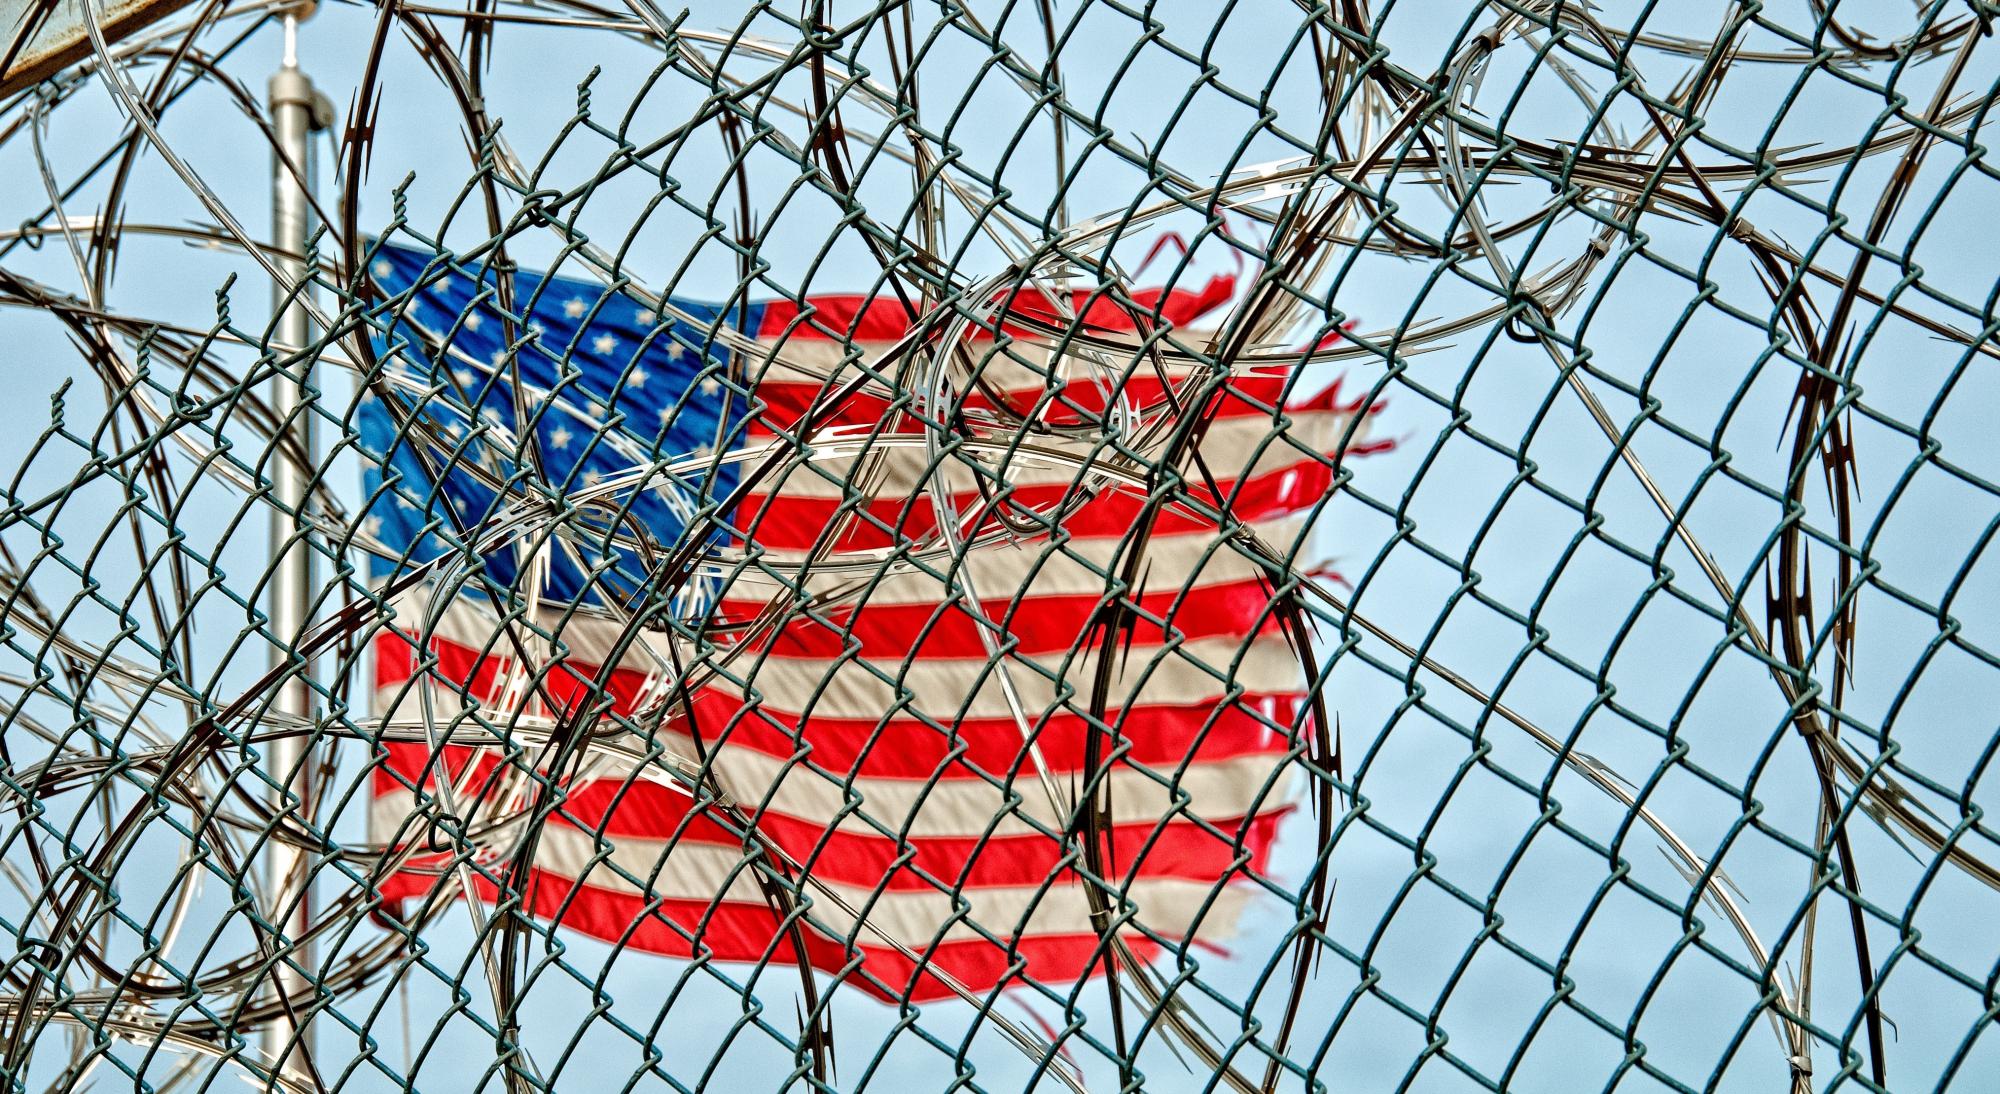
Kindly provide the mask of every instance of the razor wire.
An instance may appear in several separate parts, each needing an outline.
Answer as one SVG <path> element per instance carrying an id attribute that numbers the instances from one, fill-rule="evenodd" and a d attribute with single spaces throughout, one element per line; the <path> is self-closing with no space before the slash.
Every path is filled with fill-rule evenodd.
<path id="1" fill-rule="evenodd" d="M 2000 1080 L 2000 836 L 1990 824 L 2000 594 L 1994 167 L 1983 158 L 1999 71 L 1988 3 L 1730 3 L 756 3 L 667 12 L 647 0 L 330 4 L 298 27 L 300 58 L 328 94 L 311 158 L 278 169 L 316 180 L 308 251 L 287 252 L 263 229 L 273 129 L 260 96 L 290 5 L 206 0 L 114 41 L 91 0 L 92 56 L 0 102 L 0 317 L 8 382 L 0 669 L 0 1069 L 11 1089 L 556 1090 L 1986 1090 Z M 963 605 L 1022 592 L 974 587 L 969 558 L 1066 553 L 1064 514 L 1119 493 L 1146 507 L 1102 579 L 1101 638 L 1044 682 L 1009 619 L 979 619 L 985 675 L 1095 718 L 1110 765 L 1129 743 L 1103 714 L 1119 628 L 1135 621 L 1154 520 L 1191 515 L 1215 526 L 1205 551 L 1257 568 L 1306 695 L 1265 791 L 1290 797 L 1273 847 L 1230 871 L 1245 908 L 1217 942 L 1161 931 L 1098 862 L 1109 782 L 1060 787 L 1025 743 L 1007 792 L 1063 803 L 1056 830 L 1100 929 L 1098 975 L 902 999 L 864 963 L 814 970 L 773 939 L 764 962 L 657 956 L 567 930 L 520 880 L 566 792 L 589 778 L 667 786 L 717 814 L 744 848 L 736 869 L 793 926 L 834 916 L 923 969 L 930 940 L 894 938 L 770 838 L 705 757 L 672 754 L 656 733 L 705 681 L 755 679 L 759 637 L 862 608 L 896 575 L 924 574 Z M 626 472 L 559 476 L 539 457 L 517 360 L 537 352 L 564 370 L 586 347 L 545 338 L 513 286 L 519 270 L 551 270 L 638 306 L 690 355 L 725 357 L 705 395 L 749 407 L 779 372 L 823 385 L 793 429 L 670 457 L 581 387 L 533 398 Z M 1258 449 L 1317 466 L 1329 484 L 1289 543 L 1264 537 L 1199 458 L 1217 391 L 1245 377 L 1282 381 Z M 489 605 L 514 667 L 498 704 L 432 661 L 421 718 L 377 702 L 373 641 L 412 622 L 425 587 Z M 833 481 L 832 543 L 885 500 L 939 517 L 872 555 L 775 558 L 711 486 L 815 472 Z M 392 407 L 398 448 L 431 471 L 476 479 L 493 504 L 435 520 L 428 557 L 382 539 L 378 505 L 437 506 L 407 480 L 365 496 L 361 413 Z M 628 711 L 602 675 L 557 703 L 568 621 L 585 616 L 657 661 Z M 369 825 L 391 745 L 478 749 L 486 774 L 421 782 L 396 834 Z M 1238 680 L 1251 638 L 1231 652 L 1174 639 L 1127 675 Z M 1341 385 L 1351 419 L 1331 452 L 1300 446 L 1285 407 Z M 897 310 L 908 325 L 886 348 L 812 311 L 829 292 Z M 546 605 L 539 584 L 558 555 L 595 576 L 599 603 Z M 313 577 L 296 631 L 272 626 L 280 569 L 308 555 Z M 1228 283 L 1220 309 L 1177 326 L 1157 293 Z M 370 275 L 387 247 L 432 256 L 408 292 Z M 803 317 L 774 341 L 730 318 L 777 299 Z M 914 426 L 893 436 L 833 418 L 863 396 Z M 468 360 L 453 340 L 481 320 L 501 327 L 502 360 Z M 455 315 L 422 310 L 422 286 L 491 286 Z M 391 907 L 384 884 L 422 865 L 428 892 Z M 1059 496 L 1015 502 L 1029 468 L 1067 481 Z M 1010 369 L 1043 390 L 1022 408 L 990 379 Z M 641 496 L 673 511 L 676 538 L 632 516 Z M 516 405 L 491 415 L 478 388 L 507 374 Z M 802 758 L 861 817 L 867 795 Z"/>

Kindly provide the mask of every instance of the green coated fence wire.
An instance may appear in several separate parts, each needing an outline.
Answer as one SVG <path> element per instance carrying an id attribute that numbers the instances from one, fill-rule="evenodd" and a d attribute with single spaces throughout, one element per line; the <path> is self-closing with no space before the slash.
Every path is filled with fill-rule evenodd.
<path id="1" fill-rule="evenodd" d="M 2000 775 L 2000 428 L 2000 176 L 1986 154 L 2000 82 L 1995 6 L 1978 0 L 1726 3 L 807 0 L 663 7 L 574 0 L 66 5 L 27 0 L 0 64 L 0 472 L 0 1070 L 9 1090 L 560 1091 L 1984 1091 L 2000 1088 Z M 64 26 L 88 49 L 64 68 L 20 75 Z"/>

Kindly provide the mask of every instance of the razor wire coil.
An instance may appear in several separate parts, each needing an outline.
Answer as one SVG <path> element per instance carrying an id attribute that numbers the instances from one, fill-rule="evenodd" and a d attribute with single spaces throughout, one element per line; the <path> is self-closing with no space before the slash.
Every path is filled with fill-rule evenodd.
<path id="1" fill-rule="evenodd" d="M 761 3 L 669 13 L 646 0 L 331 4 L 296 30 L 338 119 L 286 173 L 316 181 L 304 254 L 264 238 L 272 125 L 257 90 L 289 5 L 215 0 L 110 38 L 98 4 L 87 58 L 0 99 L 0 299 L 13 387 L 0 541 L 0 1069 L 13 1089 L 259 1089 L 1976 1090 L 2000 1076 L 1992 797 L 1995 583 L 1994 319 L 1991 4 L 1483 4 Z M 741 712 L 704 737 L 702 694 L 804 710 L 769 786 L 747 775 Z M 1061 869 L 1009 917 L 969 879 L 1008 837 L 1041 841 Z M 1065 898 L 1087 912 L 1091 974 L 1043 977 L 1023 940 Z M 995 803 L 952 877 L 920 850 L 954 778 Z M 585 800 L 659 791 L 726 837 L 630 832 Z M 540 880 L 563 846 L 601 887 L 637 894 L 626 933 L 576 927 L 593 895 Z M 1266 764 L 1216 792 L 1201 754 L 1226 714 L 1267 736 Z M 894 722 L 942 740 L 951 776 L 869 781 Z M 720 956 L 724 895 L 753 892 L 775 923 L 756 961 Z M 1184 756 L 1140 759 L 1136 706 L 1192 711 Z M 802 844 L 773 815 L 783 785 L 838 815 Z M 848 836 L 897 851 L 873 889 L 840 881 Z M 1091 602 L 1047 650 L 1037 581 Z M 808 721 L 875 703 L 850 758 Z M 765 497 L 791 492 L 825 509 L 825 528 L 785 531 Z M 948 941 L 1005 956 L 993 986 L 962 983 Z M 860 620 L 915 605 L 906 648 L 886 652 Z M 1256 583 L 1255 609 L 1202 599 L 1210 568 Z M 1175 824 L 1230 860 L 1206 874 L 1171 859 Z M 940 909 L 926 938 L 890 928 L 894 894 Z M 287 573 L 310 573 L 293 632 L 273 626 Z M 707 912 L 671 912 L 669 891 L 715 875 Z M 383 642 L 409 633 L 407 678 L 383 685 Z M 1276 649 L 1297 704 L 1257 703 Z M 1192 886 L 1191 911 L 1163 912 L 1155 874 Z M 989 771 L 977 751 L 1020 726 L 1011 766 Z M 1081 726 L 1075 769 L 1053 761 L 1057 724 Z M 794 679 L 807 645 L 831 667 Z"/>

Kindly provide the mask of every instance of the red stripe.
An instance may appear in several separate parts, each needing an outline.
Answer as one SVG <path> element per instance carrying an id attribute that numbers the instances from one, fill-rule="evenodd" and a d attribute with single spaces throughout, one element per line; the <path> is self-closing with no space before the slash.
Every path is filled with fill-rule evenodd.
<path id="1" fill-rule="evenodd" d="M 980 777 L 974 769 L 998 777 L 1015 770 L 1031 771 L 1018 726 L 1010 719 L 961 719 L 950 735 L 913 717 L 831 717 L 815 713 L 809 720 L 762 705 L 744 709 L 733 696 L 709 689 L 695 696 L 694 713 L 704 744 L 748 749 L 779 758 L 807 755 L 820 768 L 874 778 Z M 1168 774 L 1187 764 L 1282 752 L 1291 747 L 1286 733 L 1271 726 L 1292 726 L 1301 697 L 1245 695 L 1231 702 L 1198 707 L 1182 705 L 1138 706 L 1110 712 L 1129 762 Z M 429 645 L 439 661 L 427 678 L 465 687 L 466 693 L 485 702 L 495 696 L 505 661 L 435 637 Z M 1082 715 L 1053 713 L 1032 726 L 1045 763 L 1059 772 L 1082 770 L 1091 729 Z M 598 694 L 591 681 L 602 673 L 595 667 L 572 661 L 545 678 L 561 704 L 571 707 L 594 700 Z M 412 652 L 408 639 L 387 635 L 377 640 L 377 689 L 393 689 L 411 678 Z M 645 676 L 640 672 L 614 668 L 604 689 L 620 713 L 630 713 Z M 677 724 L 670 731 L 685 734 L 688 727 Z"/>
<path id="2" fill-rule="evenodd" d="M 752 750 L 780 758 L 809 757 L 820 768 L 874 778 L 935 779 L 940 794 L 960 779 L 981 779 L 970 764 L 997 778 L 1014 773 L 1017 793 L 1036 794 L 1035 775 L 1016 726 L 1009 720 L 969 720 L 953 736 L 913 719 L 812 718 L 809 722 L 762 708 L 743 710 L 731 696 L 707 691 L 696 700 L 696 718 L 710 747 Z M 972 885 L 1038 885 L 1064 861 L 1061 843 L 1035 833 L 990 839 L 925 837 L 902 839 L 830 829 L 826 821 L 767 812 L 752 819 L 760 833 L 832 881 L 902 890 L 934 887 L 928 877 Z M 1290 742 L 1270 724 L 1288 724 L 1298 699 L 1288 696 L 1248 698 L 1216 708 L 1148 707 L 1125 711 L 1119 732 L 1128 764 L 1143 764 L 1165 778 L 1187 765 L 1252 755 L 1270 755 L 1274 784 Z M 569 788 L 563 808 L 572 823 L 626 837 L 666 840 L 685 822 L 684 840 L 738 847 L 741 839 L 703 816 L 689 817 L 684 795 L 654 782 L 601 780 Z M 1114 869 L 1125 869 L 1128 853 L 1147 876 L 1211 880 L 1229 869 L 1238 855 L 1234 844 L 1183 818 L 1163 818 L 1165 824 L 1122 824 L 1111 833 Z M 501 660 L 434 638 L 435 677 L 466 684 L 474 695 L 489 698 L 496 689 Z M 1045 719 L 1036 736 L 1046 764 L 1062 779 L 1084 767 L 1088 729 L 1080 716 L 1060 715 Z M 421 744 L 391 744 L 387 766 L 373 773 L 377 793 L 405 785 L 436 786 L 425 773 L 431 752 Z M 391 689 L 411 675 L 410 646 L 404 639 L 388 635 L 378 641 L 378 686 Z M 564 703 L 585 700 L 593 668 L 575 663 L 550 676 Z M 1275 802 L 1246 828 L 1245 846 L 1260 854 L 1274 836 L 1282 808 Z M 643 680 L 643 673 L 614 669 L 609 689 L 627 710 Z M 1235 833 L 1242 818 L 1206 817 L 1206 821 L 1225 834 Z M 484 751 L 478 761 L 483 782 L 499 764 L 498 756 Z M 452 748 L 451 770 L 461 772 L 471 749 Z M 475 782 L 465 792 L 473 800 L 492 789 Z M 819 779 L 828 776 L 801 769 L 790 778 Z M 891 828 L 904 818 L 880 817 Z"/>
<path id="3" fill-rule="evenodd" d="M 696 699 L 695 714 L 706 743 L 746 748 L 781 758 L 805 756 L 817 767 L 858 777 L 919 779 L 994 776 L 1017 772 L 1029 778 L 1034 769 L 1017 724 L 1008 718 L 957 719 L 951 733 L 910 717 L 836 717 L 814 714 L 809 720 L 762 705 L 737 713 L 732 697 L 708 691 Z M 1184 706 L 1139 706 L 1108 712 L 1118 734 L 1116 744 L 1132 763 L 1166 776 L 1188 765 L 1283 752 L 1290 747 L 1285 733 L 1270 726 L 1290 724 L 1298 696 L 1250 696 L 1204 709 Z M 1088 739 L 1097 735 L 1105 755 L 1115 748 L 1080 715 L 1056 713 L 1030 723 L 1043 762 L 1058 773 L 1083 770 Z"/>
<path id="4" fill-rule="evenodd" d="M 1115 404 L 1093 379 L 1078 378 L 1067 381 L 1053 395 L 1040 386 L 1002 391 L 1000 396 L 1011 413 L 1026 415 L 1046 399 L 1048 420 L 1055 424 L 1087 424 L 1101 421 L 1107 409 Z M 1264 417 L 1277 424 L 1272 409 L 1285 402 L 1292 379 L 1288 374 L 1235 375 L 1213 397 L 1203 413 L 1215 419 Z M 766 380 L 757 386 L 756 394 L 763 408 L 748 421 L 751 435 L 770 435 L 778 426 L 789 430 L 835 385 L 805 381 Z M 1172 391 L 1149 365 L 1143 365 L 1115 391 L 1143 412 L 1190 414 L 1195 407 L 1173 407 L 1168 398 L 1186 400 L 1202 381 L 1178 380 Z M 888 421 L 887 429 L 913 429 L 908 419 L 892 416 L 892 400 L 864 390 L 846 397 L 836 408 L 822 408 L 821 426 L 872 426 Z M 1342 401 L 1339 381 L 1311 397 L 1285 406 L 1286 416 L 1317 412 L 1362 413 L 1365 399 Z M 975 390 L 958 395 L 951 409 L 993 411 L 995 401 L 983 391 Z M 1380 413 L 1382 402 L 1365 407 L 1368 413 Z M 893 405 L 907 411 L 912 405 L 906 400 Z"/>
<path id="5" fill-rule="evenodd" d="M 761 905 L 674 900 L 648 900 L 635 894 L 575 882 L 544 870 L 529 870 L 521 895 L 526 914 L 545 921 L 562 914 L 561 925 L 609 942 L 623 941 L 632 949 L 681 957 L 693 957 L 697 949 L 674 925 L 699 934 L 699 951 L 714 960 L 790 964 L 795 954 L 774 913 Z M 846 981 L 888 1002 L 927 1002 L 956 997 L 929 969 L 943 970 L 979 993 L 1018 980 L 1061 985 L 1102 970 L 1099 939 L 1093 935 L 1031 935 L 1004 949 L 982 939 L 958 940 L 931 947 L 919 940 L 902 940 L 923 958 L 924 972 L 897 951 L 874 941 L 864 930 L 855 954 L 870 973 L 891 986 L 886 992 L 857 974 Z M 380 894 L 393 915 L 404 900 L 425 896 L 438 884 L 454 895 L 459 891 L 456 880 L 403 872 L 384 880 Z M 832 974 L 851 964 L 847 947 L 802 924 L 806 959 L 815 967 Z M 498 886 L 479 876 L 472 887 L 483 902 L 498 904 Z M 1155 954 L 1158 947 L 1145 937 L 1127 938 L 1142 960 Z"/>
<path id="6" fill-rule="evenodd" d="M 961 885 L 967 889 L 1038 886 L 1069 870 L 1070 845 L 1038 833 L 989 837 L 892 837 L 833 827 L 830 823 L 767 811 L 749 818 L 758 833 L 826 882 L 870 890 L 920 892 Z M 1202 817 L 1215 832 L 1182 817 L 1114 825 L 1101 843 L 1107 875 L 1118 882 L 1138 876 L 1211 882 L 1231 870 L 1243 853 L 1258 854 L 1271 843 L 1289 806 L 1275 805 L 1250 818 Z M 688 795 L 653 782 L 603 778 L 565 786 L 558 810 L 549 814 L 549 822 L 609 837 L 739 849 L 745 844 L 734 823 L 705 806 L 697 811 Z M 391 742 L 386 760 L 373 774 L 376 794 L 415 785 L 425 797 L 435 796 L 438 776 L 427 745 Z M 476 773 L 457 803 L 465 813 L 496 787 L 492 777 L 502 764 L 490 751 L 448 745 L 445 760 L 453 779 L 461 778 L 470 759 Z M 397 842 L 422 842 L 432 838 L 412 826 Z M 1016 788 L 1023 794 L 1040 794 L 1027 775 Z M 892 829 L 901 818 L 876 818 Z M 802 771 L 797 778 L 821 778 Z"/>
<path id="7" fill-rule="evenodd" d="M 1136 308 L 1126 307 L 1106 296 L 1087 290 L 1071 290 L 1069 309 L 1076 318 L 1064 317 L 1044 291 L 1030 287 L 997 292 L 992 300 L 1004 304 L 1006 313 L 1044 324 L 1073 329 L 1080 333 L 1127 332 L 1161 323 L 1183 327 L 1228 301 L 1234 293 L 1235 277 L 1224 275 L 1211 278 L 1200 290 L 1143 289 L 1129 295 Z M 757 336 L 761 339 L 789 338 L 851 342 L 893 342 L 905 336 L 913 326 L 911 313 L 898 298 L 853 294 L 814 294 L 806 305 L 787 297 L 766 302 Z M 991 340 L 991 331 L 984 326 L 972 326 L 974 340 Z M 1031 333 L 1032 327 L 1006 323 L 1002 327 L 1015 335 Z"/>
<path id="8" fill-rule="evenodd" d="M 794 617 L 755 647 L 777 656 L 828 659 L 844 656 L 855 646 L 878 661 L 897 663 L 912 655 L 927 658 L 986 658 L 982 633 L 1026 656 L 1052 655 L 1090 648 L 1099 640 L 1098 617 L 1109 597 L 1097 594 L 1032 594 L 1015 598 L 989 598 L 981 602 L 982 614 L 1005 632 L 997 635 L 957 604 L 871 604 L 858 610 L 845 607 L 821 613 L 819 618 Z M 1270 611 L 1273 601 L 1269 584 L 1255 580 L 1224 582 L 1190 588 L 1160 588 L 1155 574 L 1152 589 L 1135 598 L 1126 595 L 1117 601 L 1142 613 L 1119 638 L 1128 634 L 1135 649 L 1161 645 L 1171 638 L 1187 640 L 1217 637 L 1241 638 L 1280 633 L 1280 618 Z M 766 602 L 724 599 L 717 614 L 720 624 L 744 624 L 756 618 Z"/>
<path id="9" fill-rule="evenodd" d="M 752 818 L 757 831 L 827 882 L 896 891 L 936 891 L 939 882 L 971 888 L 1039 885 L 1066 868 L 1068 851 L 1061 842 L 1039 834 L 997 836 L 983 840 L 971 837 L 888 837 L 832 828 L 826 823 L 766 812 Z M 1107 872 L 1116 879 L 1128 879 L 1135 869 L 1147 877 L 1211 881 L 1228 871 L 1238 856 L 1235 839 L 1240 829 L 1246 849 L 1268 845 L 1285 810 L 1274 806 L 1244 823 L 1244 818 L 1204 818 L 1221 836 L 1186 820 L 1113 825 L 1105 844 Z M 662 840 L 687 816 L 690 798 L 653 782 L 620 784 L 598 779 L 573 790 L 564 805 L 566 823 L 614 837 Z M 718 825 L 698 830 L 691 824 L 687 840 L 740 847 L 743 842 Z M 1016 786 L 1019 793 L 1040 795 L 1029 774 Z M 903 818 L 875 818 L 892 828 Z"/>
<path id="10" fill-rule="evenodd" d="M 906 499 L 878 498 L 856 505 L 838 498 L 781 494 L 746 494 L 737 522 L 745 537 L 770 550 L 802 551 L 813 547 L 842 514 L 856 512 L 833 549 L 839 551 L 881 550 L 921 541 L 938 531 L 937 512 L 930 496 L 923 492 Z M 1194 480 L 1182 485 L 1180 495 L 1231 514 L 1237 521 L 1252 522 L 1303 511 L 1327 496 L 1334 482 L 1334 468 L 1315 459 L 1303 458 L 1296 463 L 1243 480 L 1218 479 L 1215 491 Z M 1126 487 L 1116 487 L 1083 504 L 1059 525 L 1072 538 L 1118 539 L 1128 535 L 1149 506 L 1147 500 Z M 1072 484 L 1017 485 L 1006 496 L 1017 516 L 1052 513 L 1074 490 Z M 1215 534 L 1215 521 L 1184 509 L 1164 506 L 1151 526 L 1154 535 Z M 992 528 L 997 520 L 976 493 L 955 495 L 954 514 L 963 525 L 976 513 L 985 519 L 960 531 L 967 536 Z"/>

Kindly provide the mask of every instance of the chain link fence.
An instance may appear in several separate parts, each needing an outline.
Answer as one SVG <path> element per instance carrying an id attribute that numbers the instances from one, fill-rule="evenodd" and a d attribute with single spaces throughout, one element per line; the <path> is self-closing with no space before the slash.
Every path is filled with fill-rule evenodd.
<path id="1" fill-rule="evenodd" d="M 91 54 L 0 101 L 0 317 L 7 489 L 0 517 L 0 1069 L 11 1089 L 556 1090 L 1990 1090 L 2000 1079 L 1994 792 L 2000 359 L 1992 244 L 2000 181 L 1984 149 L 2000 66 L 1987 3 L 1290 3 L 758 3 L 666 11 L 647 0 L 287 5 L 203 0 L 120 38 L 90 0 Z"/>

